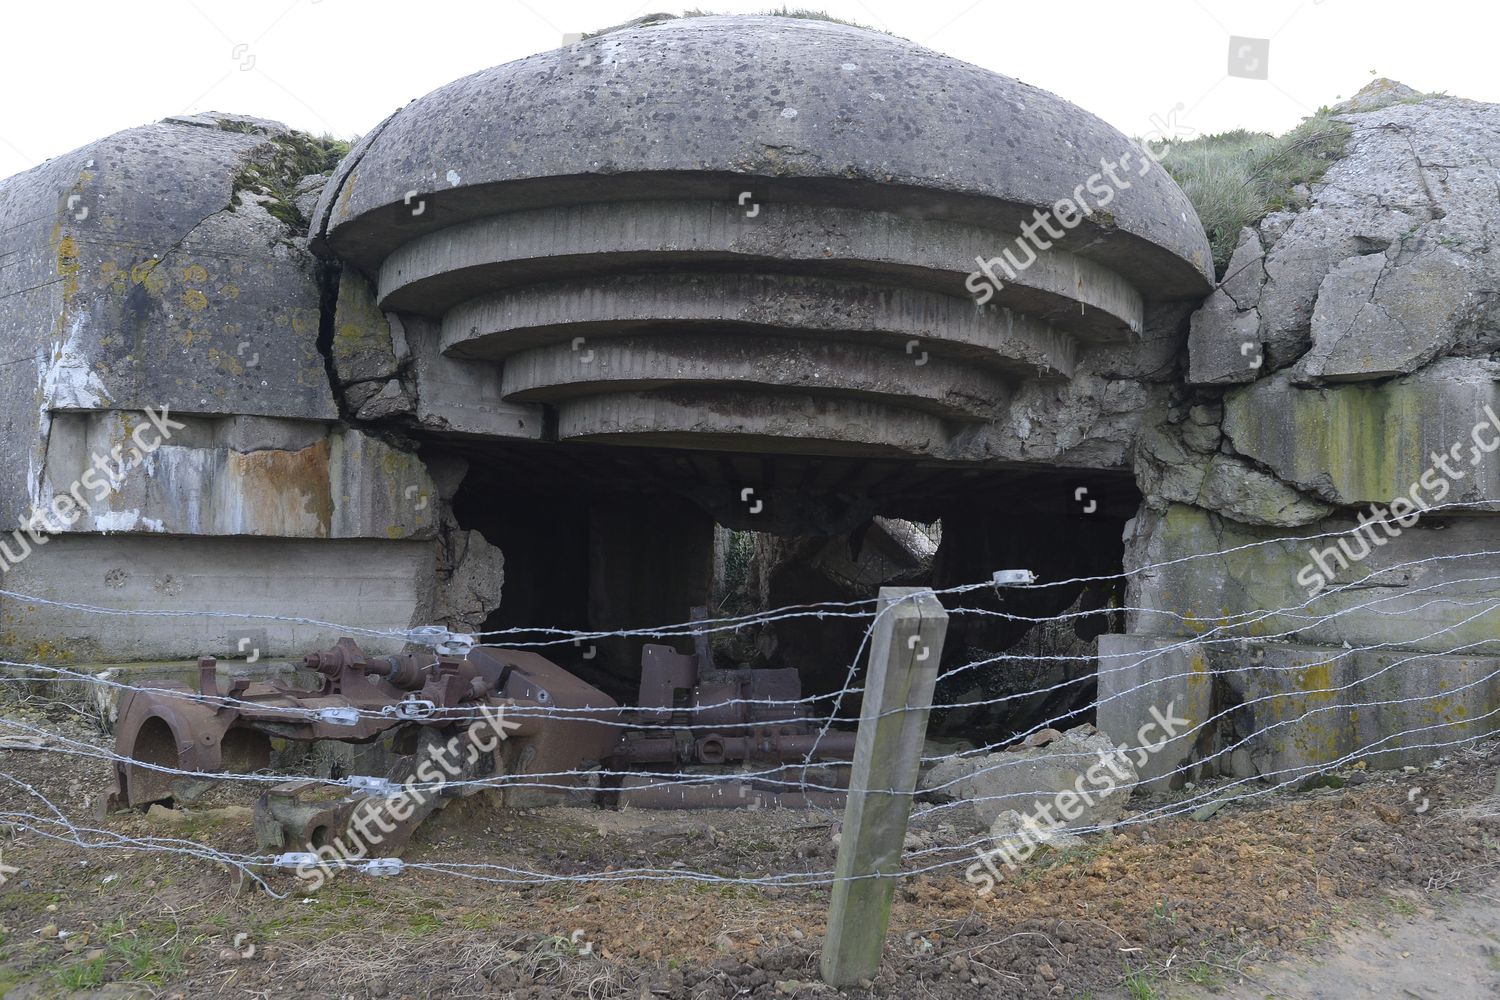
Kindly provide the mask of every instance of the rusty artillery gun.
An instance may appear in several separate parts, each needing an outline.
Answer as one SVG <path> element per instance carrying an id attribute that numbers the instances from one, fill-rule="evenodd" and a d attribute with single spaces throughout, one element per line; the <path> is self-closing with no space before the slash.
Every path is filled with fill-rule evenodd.
<path id="1" fill-rule="evenodd" d="M 257 840 L 264 850 L 304 851 L 343 843 L 371 799 L 408 795 L 407 806 L 381 821 L 380 853 L 395 856 L 429 815 L 460 797 L 490 790 L 507 806 L 534 806 L 600 790 L 622 805 L 651 808 L 837 804 L 838 793 L 785 791 L 785 783 L 703 781 L 700 774 L 738 762 L 783 762 L 811 757 L 847 759 L 853 752 L 853 733 L 829 732 L 819 737 L 805 710 L 795 669 L 699 672 L 706 648 L 691 656 L 659 644 L 643 648 L 639 707 L 626 709 L 599 689 L 537 653 L 471 644 L 473 640 L 437 629 L 415 634 L 433 650 L 371 657 L 350 638 L 304 657 L 302 665 L 318 682 L 315 688 L 237 678 L 221 692 L 215 658 L 200 658 L 198 691 L 178 682 L 127 691 L 121 702 L 116 737 L 116 785 L 107 808 L 140 808 L 171 800 L 182 773 L 204 777 L 267 771 L 272 761 L 273 739 L 367 744 L 388 738 L 396 759 L 384 776 L 353 775 L 339 782 L 308 777 L 275 785 L 258 798 L 255 813 Z M 644 764 L 694 770 L 679 787 L 625 773 Z M 486 719 L 499 739 L 463 741 Z"/>
<path id="2" fill-rule="evenodd" d="M 256 804 L 257 837 L 264 848 L 320 847 L 340 837 L 363 797 L 395 793 L 417 774 L 428 793 L 381 841 L 384 852 L 396 854 L 426 817 L 456 798 L 483 789 L 477 782 L 493 776 L 577 772 L 607 757 L 619 739 L 618 706 L 607 695 L 535 653 L 439 641 L 433 651 L 369 657 L 348 637 L 331 649 L 306 655 L 302 665 L 320 678 L 316 690 L 300 689 L 280 680 L 264 684 L 237 677 L 226 691 L 219 691 L 214 658 L 200 658 L 198 692 L 178 683 L 128 691 L 121 702 L 116 738 L 116 787 L 107 804 L 110 808 L 143 807 L 172 799 L 179 772 L 201 775 L 262 771 L 271 765 L 272 739 L 369 743 L 390 735 L 397 760 L 385 778 L 353 777 L 346 788 L 318 780 L 291 781 L 272 788 Z M 500 738 L 493 747 L 433 771 L 444 747 L 485 717 L 498 723 Z M 567 777 L 544 779 L 547 785 L 567 785 Z"/>

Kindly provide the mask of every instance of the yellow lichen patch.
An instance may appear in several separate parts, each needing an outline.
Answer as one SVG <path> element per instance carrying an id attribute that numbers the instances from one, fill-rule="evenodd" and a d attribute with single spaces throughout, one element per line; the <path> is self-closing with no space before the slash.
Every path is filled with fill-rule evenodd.
<path id="1" fill-rule="evenodd" d="M 182 293 L 181 299 L 184 305 L 190 310 L 195 312 L 200 311 L 207 307 L 209 303 L 208 298 L 200 291 L 196 289 L 190 289 Z"/>
<path id="2" fill-rule="evenodd" d="M 68 298 L 77 292 L 78 284 L 78 276 L 81 270 L 78 245 L 72 236 L 65 236 L 58 242 L 56 271 L 64 280 L 64 297 Z"/>
<path id="3" fill-rule="evenodd" d="M 357 180 L 357 171 L 352 169 L 345 179 L 343 186 L 338 199 L 340 215 L 346 217 L 349 213 L 349 208 Z"/>
<path id="4" fill-rule="evenodd" d="M 236 376 L 242 376 L 246 370 L 236 357 L 215 348 L 210 348 L 208 355 L 210 364 L 223 372 Z"/>
<path id="5" fill-rule="evenodd" d="M 157 266 L 160 261 L 149 259 L 138 262 L 131 268 L 131 280 L 136 284 L 144 286 L 149 293 L 160 296 L 166 284 L 165 276 L 159 273 Z"/>
<path id="6" fill-rule="evenodd" d="M 208 277 L 208 272 L 201 264 L 191 264 L 184 268 L 183 277 L 185 281 L 196 283 L 200 283 L 206 281 Z"/>
<path id="7" fill-rule="evenodd" d="M 1295 677 L 1298 688 L 1310 694 L 1316 694 L 1327 690 L 1331 685 L 1331 664 L 1326 662 L 1309 665 L 1296 673 Z"/>

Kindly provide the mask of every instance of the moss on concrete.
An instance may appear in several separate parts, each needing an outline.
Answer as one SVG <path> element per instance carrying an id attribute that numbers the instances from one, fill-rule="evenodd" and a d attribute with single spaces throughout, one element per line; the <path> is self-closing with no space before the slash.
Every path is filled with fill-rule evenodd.
<path id="1" fill-rule="evenodd" d="M 296 204 L 296 189 L 301 180 L 310 175 L 330 175 L 352 144 L 328 135 L 318 136 L 296 131 L 267 137 L 267 143 L 256 150 L 250 162 L 235 176 L 232 208 L 242 204 L 240 192 L 251 191 L 261 196 L 260 205 L 271 215 L 301 235 L 308 232 L 309 221 Z"/>

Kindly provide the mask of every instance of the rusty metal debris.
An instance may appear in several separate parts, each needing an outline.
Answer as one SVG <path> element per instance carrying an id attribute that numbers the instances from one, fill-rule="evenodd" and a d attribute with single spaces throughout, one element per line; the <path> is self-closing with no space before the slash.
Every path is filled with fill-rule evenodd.
<path id="1" fill-rule="evenodd" d="M 313 779 L 287 781 L 263 793 L 254 812 L 258 842 L 268 850 L 326 847 L 346 834 L 362 799 L 394 796 L 415 786 L 427 790 L 382 833 L 382 852 L 398 854 L 424 819 L 457 798 L 486 790 L 511 807 L 545 804 L 600 790 L 620 804 L 655 808 L 835 804 L 837 796 L 784 794 L 784 785 L 727 784 L 719 790 L 697 785 L 662 791 L 659 781 L 599 781 L 599 775 L 649 765 L 692 769 L 693 776 L 741 762 L 780 762 L 819 758 L 847 759 L 853 752 L 853 733 L 819 733 L 808 717 L 795 669 L 700 671 L 705 647 L 696 655 L 681 654 L 669 646 L 648 645 L 643 649 L 639 708 L 623 709 L 607 694 L 538 654 L 423 636 L 432 651 L 368 657 L 351 638 L 304 657 L 303 666 L 318 681 L 315 688 L 237 678 L 221 692 L 214 658 L 200 658 L 198 691 L 178 683 L 128 691 L 121 702 L 116 744 L 116 785 L 109 808 L 143 807 L 172 799 L 180 771 L 203 775 L 267 771 L 275 740 L 368 743 L 388 739 L 396 760 L 384 776 L 355 775 L 338 784 Z M 444 754 L 481 716 L 503 718 L 503 732 L 481 752 Z"/>

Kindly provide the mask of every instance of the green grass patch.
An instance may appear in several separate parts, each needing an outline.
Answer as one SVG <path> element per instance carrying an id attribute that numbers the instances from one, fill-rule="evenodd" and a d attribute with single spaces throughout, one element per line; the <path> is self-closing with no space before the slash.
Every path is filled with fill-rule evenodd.
<path id="1" fill-rule="evenodd" d="M 1183 969 L 1181 973 L 1182 977 L 1189 982 L 1209 988 L 1216 988 L 1222 985 L 1222 978 L 1217 969 L 1203 963 L 1192 963 Z"/>
<path id="2" fill-rule="evenodd" d="M 104 983 L 106 958 L 102 956 L 94 959 L 65 966 L 55 972 L 52 977 L 58 985 L 69 990 L 80 990 L 97 988 Z"/>
<path id="3" fill-rule="evenodd" d="M 1132 973 L 1127 975 L 1123 983 L 1127 996 L 1134 1000 L 1159 1000 L 1159 995 L 1152 981 L 1143 973 Z"/>
<path id="4" fill-rule="evenodd" d="M 1388 896 L 1386 902 L 1391 911 L 1402 916 L 1415 916 L 1419 911 L 1418 907 L 1412 900 L 1399 896 Z"/>
<path id="5" fill-rule="evenodd" d="M 328 135 L 317 136 L 293 130 L 290 134 L 268 136 L 268 145 L 257 151 L 252 162 L 235 175 L 233 203 L 237 207 L 241 202 L 239 191 L 251 191 L 271 199 L 260 203 L 270 214 L 299 233 L 307 233 L 309 222 L 295 203 L 297 187 L 303 177 L 316 174 L 330 174 L 351 147 L 351 143 Z"/>
<path id="6" fill-rule="evenodd" d="M 1014 881 L 1018 884 L 1024 884 L 1053 871 L 1059 871 L 1063 878 L 1068 880 L 1082 873 L 1082 868 L 1104 853 L 1105 844 L 1066 847 L 1059 849 L 1043 844 L 1028 862 L 1024 862 L 1018 869 Z"/>

